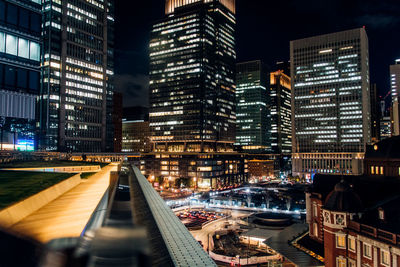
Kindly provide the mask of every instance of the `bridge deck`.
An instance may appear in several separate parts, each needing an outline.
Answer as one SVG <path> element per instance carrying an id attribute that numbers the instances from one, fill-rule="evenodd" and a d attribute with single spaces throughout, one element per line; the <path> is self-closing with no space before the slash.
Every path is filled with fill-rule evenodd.
<path id="1" fill-rule="evenodd" d="M 22 233 L 39 241 L 44 243 L 56 238 L 71 237 L 78 237 L 81 233 L 86 225 L 108 187 L 109 183 L 110 171 L 117 171 L 117 165 L 111 165 L 105 167 L 99 172 L 95 174 L 74 188 L 11 227 L 12 230 Z"/>

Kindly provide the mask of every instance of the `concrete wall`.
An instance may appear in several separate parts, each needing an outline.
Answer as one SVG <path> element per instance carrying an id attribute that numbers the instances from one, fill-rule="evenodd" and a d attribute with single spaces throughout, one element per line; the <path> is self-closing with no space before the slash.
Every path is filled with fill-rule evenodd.
<path id="1" fill-rule="evenodd" d="M 0 226 L 7 228 L 13 225 L 21 220 L 27 216 L 38 210 L 71 189 L 80 184 L 81 180 L 80 174 L 77 174 L 69 178 L 40 192 L 11 206 L 0 211 Z"/>

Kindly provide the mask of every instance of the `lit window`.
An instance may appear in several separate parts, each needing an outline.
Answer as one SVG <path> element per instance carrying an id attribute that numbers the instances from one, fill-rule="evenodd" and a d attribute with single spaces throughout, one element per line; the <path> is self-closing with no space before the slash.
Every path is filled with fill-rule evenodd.
<path id="1" fill-rule="evenodd" d="M 348 267 L 356 267 L 356 262 L 354 260 L 350 260 L 350 258 L 348 262 Z"/>
<path id="2" fill-rule="evenodd" d="M 314 217 L 318 217 L 318 209 L 316 204 L 314 204 L 313 207 L 313 213 Z"/>
<path id="3" fill-rule="evenodd" d="M 380 169 L 380 174 L 383 175 L 384 173 L 384 167 L 381 166 Z"/>
<path id="4" fill-rule="evenodd" d="M 318 237 L 318 225 L 319 224 L 315 223 L 313 225 L 313 235 L 316 237 Z"/>
<path id="5" fill-rule="evenodd" d="M 379 168 L 377 165 L 375 168 L 375 174 L 379 175 Z"/>
<path id="6" fill-rule="evenodd" d="M 29 48 L 28 41 L 22 38 L 18 38 L 18 56 L 21 57 L 25 58 L 29 58 Z"/>
<path id="7" fill-rule="evenodd" d="M 6 37 L 6 53 L 8 54 L 15 55 L 16 57 L 17 53 L 17 37 L 7 34 Z"/>
<path id="8" fill-rule="evenodd" d="M 356 248 L 356 243 L 354 238 L 349 237 L 348 242 L 348 249 L 351 251 L 355 252 Z"/>
<path id="9" fill-rule="evenodd" d="M 371 245 L 364 243 L 363 246 L 363 256 L 370 259 L 372 256 L 372 250 Z"/>
<path id="10" fill-rule="evenodd" d="M 343 257 L 338 257 L 336 260 L 336 266 L 339 267 L 346 267 L 346 259 L 342 258 Z"/>
<path id="11" fill-rule="evenodd" d="M 375 170 L 374 166 L 371 166 L 371 174 L 375 174 L 374 170 Z M 400 169 L 399 167 L 399 171 L 400 173 Z"/>
<path id="12" fill-rule="evenodd" d="M 30 59 L 38 61 L 40 60 L 40 48 L 39 44 L 34 42 L 30 42 Z"/>
<path id="13" fill-rule="evenodd" d="M 5 33 L 0 32 L 0 52 L 3 52 L 4 54 L 5 50 Z M 400 169 L 399 167 L 399 171 L 400 173 Z"/>
<path id="14" fill-rule="evenodd" d="M 388 251 L 383 250 L 382 249 L 380 254 L 381 254 L 380 260 L 381 258 L 381 264 L 384 265 L 389 266 L 390 264 L 390 255 Z"/>
<path id="15" fill-rule="evenodd" d="M 339 248 L 345 248 L 346 246 L 346 240 L 345 235 L 336 235 L 336 247 Z"/>

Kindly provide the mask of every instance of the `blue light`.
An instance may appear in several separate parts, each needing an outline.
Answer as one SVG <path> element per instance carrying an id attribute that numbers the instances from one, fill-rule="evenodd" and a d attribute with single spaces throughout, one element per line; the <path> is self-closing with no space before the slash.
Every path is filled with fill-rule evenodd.
<path id="1" fill-rule="evenodd" d="M 34 140 L 24 139 L 18 139 L 17 142 L 17 150 L 22 151 L 34 151 Z"/>

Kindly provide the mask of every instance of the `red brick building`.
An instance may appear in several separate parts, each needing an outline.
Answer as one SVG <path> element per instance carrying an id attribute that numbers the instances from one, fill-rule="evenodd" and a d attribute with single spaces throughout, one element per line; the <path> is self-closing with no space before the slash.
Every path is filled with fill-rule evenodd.
<path id="1" fill-rule="evenodd" d="M 400 181 L 399 177 L 355 176 L 345 176 L 346 181 L 341 177 L 329 175 L 315 175 L 313 186 L 306 192 L 307 210 L 307 221 L 309 225 L 309 238 L 324 248 L 324 265 L 330 267 L 337 266 L 341 267 L 384 266 L 400 266 Z"/>

